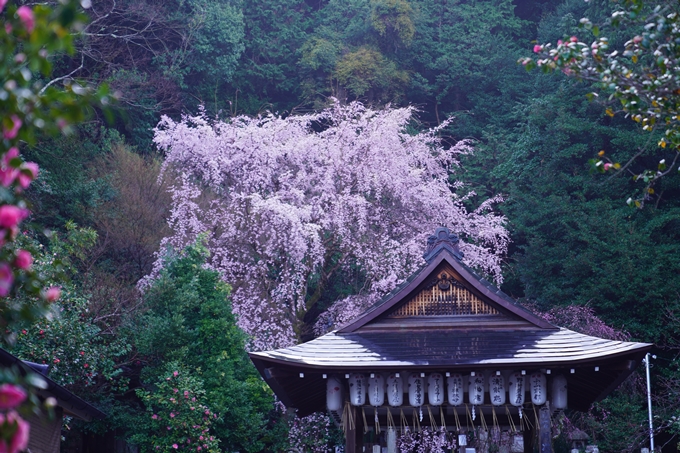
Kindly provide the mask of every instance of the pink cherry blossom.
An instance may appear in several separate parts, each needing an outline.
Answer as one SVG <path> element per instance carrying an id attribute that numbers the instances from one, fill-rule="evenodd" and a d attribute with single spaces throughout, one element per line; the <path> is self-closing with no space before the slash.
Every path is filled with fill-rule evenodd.
<path id="1" fill-rule="evenodd" d="M 22 120 L 16 115 L 14 114 L 10 116 L 10 121 L 12 122 L 12 126 L 9 128 L 3 125 L 3 132 L 4 138 L 10 140 L 16 138 L 18 134 L 18 132 L 22 125 Z"/>
<path id="2" fill-rule="evenodd" d="M 3 384 L 0 388 L 0 409 L 3 410 L 12 409 L 16 407 L 23 402 L 26 398 L 26 392 L 21 388 L 11 384 Z"/>
<path id="3" fill-rule="evenodd" d="M 30 269 L 33 261 L 31 253 L 25 250 L 20 250 L 16 252 L 15 266 L 20 269 L 26 270 Z"/>
<path id="4" fill-rule="evenodd" d="M 16 13 L 29 33 L 32 32 L 35 26 L 35 20 L 33 12 L 28 6 L 22 6 L 17 9 Z"/>
<path id="5" fill-rule="evenodd" d="M 495 197 L 471 212 L 464 203 L 472 195 L 461 183 L 450 181 L 458 166 L 458 156 L 473 152 L 471 142 L 463 141 L 447 145 L 441 137 L 451 122 L 413 136 L 407 129 L 416 111 L 412 108 L 372 110 L 358 103 L 337 104 L 327 110 L 309 115 L 238 117 L 226 122 L 208 120 L 204 116 L 186 117 L 178 123 L 164 116 L 155 132 L 155 143 L 165 154 L 164 171 L 176 177 L 169 221 L 173 234 L 162 242 L 179 250 L 207 231 L 214 232 L 207 241 L 211 252 L 210 265 L 232 284 L 232 305 L 240 326 L 252 338 L 251 349 L 267 349 L 288 346 L 297 341 L 295 332 L 307 308 L 309 283 L 323 270 L 330 270 L 329 279 L 339 278 L 351 269 L 359 269 L 366 282 L 360 293 L 339 301 L 315 332 L 321 333 L 341 321 L 339 317 L 354 316 L 397 285 L 424 263 L 422 255 L 428 236 L 439 226 L 447 226 L 460 236 L 465 263 L 501 283 L 501 260 L 509 240 L 504 218 L 491 210 L 502 199 Z M 203 188 L 218 196 L 206 206 L 200 201 Z M 161 258 L 156 264 L 155 273 L 140 286 L 148 285 L 164 264 Z"/>

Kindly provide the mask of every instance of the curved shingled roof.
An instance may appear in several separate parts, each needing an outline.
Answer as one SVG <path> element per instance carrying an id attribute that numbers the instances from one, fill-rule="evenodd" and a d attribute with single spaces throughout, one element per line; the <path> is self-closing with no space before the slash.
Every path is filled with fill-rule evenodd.
<path id="1" fill-rule="evenodd" d="M 569 407 L 586 411 L 593 402 L 602 399 L 627 377 L 651 348 L 651 344 L 609 340 L 586 335 L 552 325 L 525 309 L 462 263 L 463 256 L 458 247 L 458 239 L 445 228 L 439 228 L 429 239 L 423 267 L 361 315 L 338 329 L 306 343 L 278 350 L 250 353 L 251 360 L 284 404 L 297 409 L 300 416 L 325 409 L 325 390 L 324 375 L 354 372 L 457 372 L 486 371 L 537 370 L 566 375 L 570 392 Z"/>

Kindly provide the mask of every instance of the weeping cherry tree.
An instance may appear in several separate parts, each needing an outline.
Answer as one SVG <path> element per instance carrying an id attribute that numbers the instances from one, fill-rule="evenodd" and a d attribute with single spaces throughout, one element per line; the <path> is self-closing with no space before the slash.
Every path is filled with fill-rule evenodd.
<path id="1" fill-rule="evenodd" d="M 452 182 L 458 155 L 472 152 L 471 143 L 464 141 L 449 145 L 440 138 L 443 126 L 416 134 L 408 129 L 414 120 L 414 108 L 372 110 L 358 103 L 336 105 L 319 113 L 284 117 L 270 115 L 253 118 L 242 116 L 226 121 L 210 120 L 204 115 L 183 118 L 179 123 L 165 116 L 155 131 L 155 143 L 166 155 L 164 172 L 175 176 L 170 224 L 173 232 L 163 246 L 180 249 L 207 232 L 212 265 L 233 287 L 232 304 L 240 326 L 249 334 L 253 350 L 288 346 L 309 335 L 322 333 L 353 317 L 423 264 L 422 253 L 427 237 L 438 226 L 447 226 L 460 235 L 466 263 L 500 283 L 500 258 L 506 250 L 508 239 L 503 217 L 490 211 L 495 198 L 471 212 L 463 205 L 469 194 L 460 182 Z"/>

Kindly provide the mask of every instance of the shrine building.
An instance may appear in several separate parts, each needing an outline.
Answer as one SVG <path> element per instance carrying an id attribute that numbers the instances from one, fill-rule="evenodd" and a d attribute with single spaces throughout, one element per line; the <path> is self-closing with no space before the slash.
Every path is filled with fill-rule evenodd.
<path id="1" fill-rule="evenodd" d="M 495 451 L 508 452 L 552 452 L 551 426 L 565 409 L 587 411 L 592 404 L 603 399 L 627 378 L 651 348 L 651 344 L 609 340 L 582 334 L 550 324 L 522 307 L 463 263 L 457 237 L 446 228 L 438 228 L 428 241 L 424 266 L 360 316 L 340 328 L 306 343 L 282 349 L 249 353 L 251 360 L 282 403 L 302 417 L 318 411 L 327 411 L 345 432 L 345 453 L 396 453 L 396 434 L 426 428 L 445 433 L 454 445 L 454 451 L 466 453 Z"/>

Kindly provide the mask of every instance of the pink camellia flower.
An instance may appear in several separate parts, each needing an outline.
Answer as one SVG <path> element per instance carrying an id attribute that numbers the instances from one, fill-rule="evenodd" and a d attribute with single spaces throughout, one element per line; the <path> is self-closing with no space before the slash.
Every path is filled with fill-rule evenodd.
<path id="1" fill-rule="evenodd" d="M 32 32 L 35 26 L 35 20 L 33 12 L 28 6 L 22 6 L 17 9 L 16 13 L 29 33 Z"/>
<path id="2" fill-rule="evenodd" d="M 38 164 L 31 162 L 27 162 L 22 165 L 20 170 L 17 176 L 17 180 L 20 186 L 25 190 L 30 184 L 36 178 L 38 174 L 39 168 Z"/>
<path id="3" fill-rule="evenodd" d="M 174 371 L 173 374 L 173 376 L 176 376 L 174 377 L 178 376 L 178 372 L 176 371 Z"/>
<path id="4" fill-rule="evenodd" d="M 8 0 L 0 0 L 0 13 L 3 10 L 6 5 L 7 1 Z"/>
<path id="5" fill-rule="evenodd" d="M 14 432 L 10 440 L 5 437 L 0 439 L 0 452 L 7 453 L 18 453 L 25 450 L 27 447 L 30 427 L 28 423 L 21 418 L 16 412 L 11 411 L 4 415 L 0 414 L 0 424 L 3 432 Z"/>
<path id="6" fill-rule="evenodd" d="M 576 36 L 572 36 L 570 39 L 570 41 L 576 43 L 574 42 L 578 42 L 578 38 Z"/>
<path id="7" fill-rule="evenodd" d="M 8 295 L 12 287 L 14 276 L 11 267 L 6 263 L 0 263 L 0 297 L 4 297 Z"/>
<path id="8" fill-rule="evenodd" d="M 11 229 L 16 227 L 19 222 L 28 216 L 28 210 L 20 208 L 16 206 L 12 205 L 4 205 L 0 207 L 0 228 L 6 228 Z"/>
<path id="9" fill-rule="evenodd" d="M 10 115 L 10 119 L 12 122 L 12 127 L 8 129 L 7 127 L 3 126 L 3 132 L 4 138 L 9 139 L 15 139 L 18 134 L 18 132 L 22 125 L 22 120 L 16 115 Z"/>
<path id="10" fill-rule="evenodd" d="M 49 288 L 45 291 L 43 296 L 46 301 L 49 302 L 53 302 L 59 299 L 61 294 L 61 289 L 58 287 L 54 286 Z"/>
<path id="11" fill-rule="evenodd" d="M 158 419 L 158 415 L 157 414 L 153 414 L 152 417 L 153 420 L 157 420 Z"/>
<path id="12" fill-rule="evenodd" d="M 11 166 L 11 161 L 19 156 L 19 150 L 15 147 L 11 147 L 5 154 L 2 159 L 2 163 L 0 166 L 0 184 L 5 187 L 9 187 L 13 183 L 19 172 L 17 169 Z"/>
<path id="13" fill-rule="evenodd" d="M 4 410 L 13 408 L 17 406 L 21 403 L 26 399 L 26 394 L 24 390 L 19 387 L 15 386 L 11 384 L 3 384 L 0 388 L 0 409 Z"/>
<path id="14" fill-rule="evenodd" d="M 174 418 L 175 417 L 175 413 L 173 412 L 171 412 L 170 415 L 171 418 Z"/>
<path id="15" fill-rule="evenodd" d="M 173 449 L 178 449 L 178 443 L 177 445 L 176 443 L 172 445 Z"/>
<path id="16" fill-rule="evenodd" d="M 609 163 L 605 163 L 604 166 L 604 170 L 607 171 L 614 166 L 612 165 L 614 164 Z"/>
<path id="17" fill-rule="evenodd" d="M 19 250 L 16 254 L 15 262 L 15 266 L 20 269 L 27 270 L 31 268 L 32 262 L 32 256 L 29 251 L 23 250 Z"/>
<path id="18" fill-rule="evenodd" d="M 538 53 L 542 50 L 542 46 L 537 44 L 536 44 L 533 49 L 534 53 Z"/>

